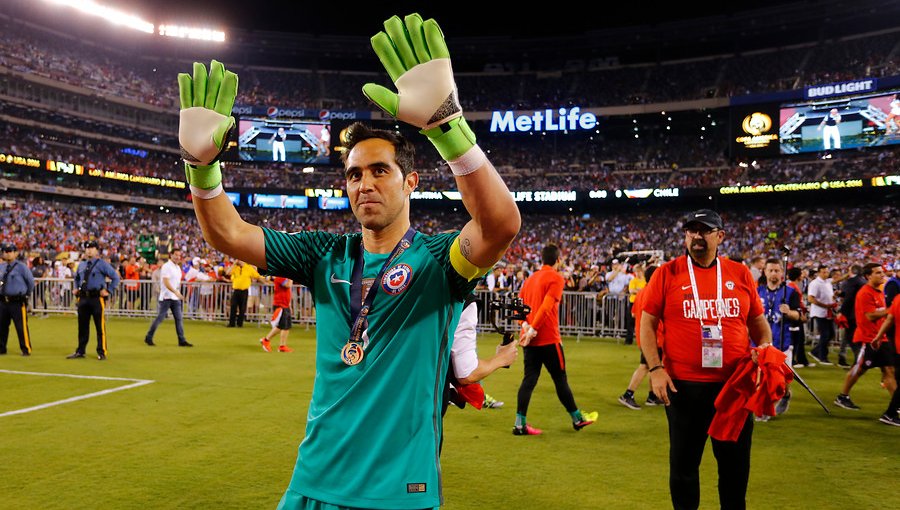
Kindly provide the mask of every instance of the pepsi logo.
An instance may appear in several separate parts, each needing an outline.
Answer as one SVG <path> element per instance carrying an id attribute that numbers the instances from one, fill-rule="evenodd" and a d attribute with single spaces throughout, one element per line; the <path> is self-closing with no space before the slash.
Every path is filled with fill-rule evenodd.
<path id="1" fill-rule="evenodd" d="M 390 295 L 397 295 L 405 291 L 411 282 L 412 274 L 412 270 L 410 266 L 406 264 L 397 264 L 385 272 L 381 282 L 383 290 Z"/>
<path id="2" fill-rule="evenodd" d="M 324 110 L 320 110 L 318 115 L 320 120 L 329 120 L 330 116 L 330 111 L 326 109 L 322 109 Z"/>
<path id="3" fill-rule="evenodd" d="M 273 117 L 277 116 L 279 111 L 277 107 L 268 107 L 266 112 L 267 116 L 272 117 Z"/>

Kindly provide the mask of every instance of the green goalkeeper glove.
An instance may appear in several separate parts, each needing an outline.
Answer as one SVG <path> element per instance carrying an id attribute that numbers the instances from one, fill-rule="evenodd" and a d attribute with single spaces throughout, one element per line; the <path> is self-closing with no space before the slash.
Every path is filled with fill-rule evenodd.
<path id="1" fill-rule="evenodd" d="M 183 72 L 178 75 L 181 108 L 179 130 L 179 140 L 182 158 L 185 162 L 186 179 L 193 189 L 208 191 L 217 188 L 221 182 L 221 171 L 218 159 L 224 150 L 228 134 L 235 124 L 231 113 L 237 93 L 238 79 L 237 74 L 225 70 L 222 63 L 212 59 L 208 75 L 205 65 L 195 62 L 193 66 L 193 77 Z"/>
<path id="2" fill-rule="evenodd" d="M 420 14 L 407 15 L 403 21 L 395 15 L 384 22 L 385 31 L 380 32 L 371 38 L 372 47 L 397 88 L 397 94 L 375 83 L 368 83 L 363 86 L 363 93 L 373 102 L 391 116 L 422 129 L 421 133 L 427 136 L 445 160 L 450 161 L 459 158 L 475 145 L 475 135 L 462 116 L 448 51 L 443 33 L 434 19 L 423 21 Z"/>

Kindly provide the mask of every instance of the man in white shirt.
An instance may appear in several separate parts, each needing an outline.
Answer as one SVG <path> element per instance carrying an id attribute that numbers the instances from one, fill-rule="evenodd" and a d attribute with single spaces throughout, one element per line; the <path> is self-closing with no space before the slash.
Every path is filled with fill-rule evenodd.
<path id="1" fill-rule="evenodd" d="M 613 259 L 611 271 L 606 274 L 606 279 L 609 292 L 609 295 L 624 296 L 629 283 L 633 277 L 633 276 L 626 273 L 624 265 L 620 264 L 619 259 Z"/>
<path id="2" fill-rule="evenodd" d="M 486 284 L 490 292 L 499 292 L 509 290 L 506 279 L 506 278 L 500 268 L 494 268 L 486 277 Z"/>
<path id="3" fill-rule="evenodd" d="M 833 365 L 827 360 L 830 343 L 834 336 L 833 310 L 835 306 L 833 283 L 829 277 L 830 272 L 827 266 L 820 266 L 817 271 L 817 277 L 808 286 L 808 300 L 810 304 L 810 315 L 813 319 L 819 335 L 819 340 L 817 345 L 813 347 L 809 354 L 816 361 L 822 365 Z"/>
<path id="4" fill-rule="evenodd" d="M 517 342 L 497 346 L 495 355 L 488 360 L 478 359 L 476 345 L 478 314 L 478 303 L 474 295 L 469 295 L 460 316 L 451 350 L 451 363 L 456 381 L 461 385 L 468 385 L 477 383 L 501 367 L 510 366 L 518 357 Z M 503 402 L 498 401 L 485 394 L 483 407 L 496 408 L 502 407 Z"/>
<path id="5" fill-rule="evenodd" d="M 183 328 L 182 305 L 183 296 L 180 291 L 182 276 L 180 265 L 182 261 L 182 251 L 176 247 L 170 254 L 169 260 L 163 265 L 160 271 L 160 288 L 158 306 L 158 314 L 147 333 L 145 337 L 145 343 L 149 346 L 154 346 L 153 337 L 157 328 L 167 316 L 170 308 L 174 317 L 179 346 L 186 347 L 194 346 L 185 339 Z"/>

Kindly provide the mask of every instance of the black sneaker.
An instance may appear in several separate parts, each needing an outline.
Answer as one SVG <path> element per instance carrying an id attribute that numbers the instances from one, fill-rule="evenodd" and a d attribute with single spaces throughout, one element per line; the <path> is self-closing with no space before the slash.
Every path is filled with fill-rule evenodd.
<path id="1" fill-rule="evenodd" d="M 193 347 L 193 344 L 190 343 L 186 341 L 184 341 L 178 343 L 178 346 L 183 347 Z"/>
<path id="2" fill-rule="evenodd" d="M 788 410 L 791 398 L 791 394 L 789 391 L 775 404 L 775 410 L 776 416 L 784 414 Z"/>
<path id="3" fill-rule="evenodd" d="M 153 341 L 152 339 L 146 338 L 145 339 L 145 344 L 149 346 L 154 346 L 156 345 Z"/>
<path id="4" fill-rule="evenodd" d="M 883 414 L 879 419 L 880 422 L 889 425 L 900 427 L 900 417 L 896 416 L 891 416 L 887 414 Z"/>
<path id="5" fill-rule="evenodd" d="M 66 359 L 72 359 L 85 358 L 85 354 L 77 352 L 71 354 L 66 357 Z"/>
<path id="6" fill-rule="evenodd" d="M 22 351 L 21 356 L 26 357 L 31 355 L 31 353 L 29 352 L 23 352 Z"/>
<path id="7" fill-rule="evenodd" d="M 618 402 L 627 407 L 633 410 L 639 410 L 642 408 L 638 405 L 634 399 L 633 395 L 631 396 L 626 396 L 624 394 L 618 397 Z"/>
<path id="8" fill-rule="evenodd" d="M 821 365 L 824 366 L 829 366 L 834 365 L 826 359 L 828 358 L 826 357 L 822 357 L 821 359 L 810 352 L 806 354 Z"/>
<path id="9" fill-rule="evenodd" d="M 849 395 L 842 395 L 842 394 L 835 397 L 834 404 L 845 409 L 852 410 L 858 410 L 861 408 L 855 404 L 851 399 Z"/>
<path id="10" fill-rule="evenodd" d="M 105 354 L 98 354 L 97 359 L 103 361 L 101 360 L 106 360 L 107 358 Z"/>
<path id="11" fill-rule="evenodd" d="M 663 405 L 663 403 L 655 394 L 651 393 L 652 394 L 649 394 L 645 402 L 645 405 L 650 406 L 656 406 Z"/>

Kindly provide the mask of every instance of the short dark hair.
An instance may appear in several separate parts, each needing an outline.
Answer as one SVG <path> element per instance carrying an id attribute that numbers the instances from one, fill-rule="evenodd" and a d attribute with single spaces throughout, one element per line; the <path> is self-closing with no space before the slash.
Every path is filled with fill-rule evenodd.
<path id="1" fill-rule="evenodd" d="M 797 267 L 791 267 L 791 268 L 787 270 L 787 277 L 789 281 L 797 280 L 802 275 L 802 271 L 801 268 Z"/>
<path id="2" fill-rule="evenodd" d="M 862 270 L 862 274 L 866 279 L 871 275 L 875 268 L 882 267 L 882 265 L 878 263 L 868 263 L 863 266 Z"/>
<path id="3" fill-rule="evenodd" d="M 823 270 L 827 270 L 828 268 L 829 267 L 825 265 L 821 265 L 816 268 L 816 272 L 822 271 Z"/>
<path id="4" fill-rule="evenodd" d="M 776 258 L 772 257 L 774 258 L 769 258 L 765 260 L 765 265 L 772 264 L 782 265 L 782 261 L 780 259 Z"/>
<path id="5" fill-rule="evenodd" d="M 558 246 L 552 243 L 543 247 L 541 254 L 541 258 L 544 265 L 548 265 L 553 266 L 558 260 L 560 251 Z"/>
<path id="6" fill-rule="evenodd" d="M 649 282 L 653 274 L 656 270 L 658 266 L 652 265 L 650 265 L 645 271 L 645 282 Z"/>
<path id="7" fill-rule="evenodd" d="M 341 141 L 344 145 L 346 149 L 341 156 L 342 163 L 346 166 L 347 159 L 351 150 L 359 143 L 366 140 L 375 138 L 385 140 L 389 142 L 394 146 L 395 152 L 395 159 L 403 174 L 405 176 L 414 171 L 415 151 L 414 145 L 405 137 L 397 132 L 373 128 L 359 122 L 355 122 L 346 129 Z"/>

